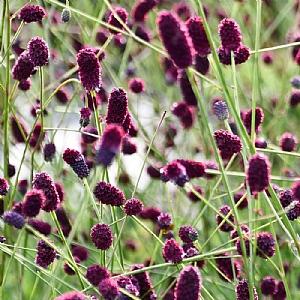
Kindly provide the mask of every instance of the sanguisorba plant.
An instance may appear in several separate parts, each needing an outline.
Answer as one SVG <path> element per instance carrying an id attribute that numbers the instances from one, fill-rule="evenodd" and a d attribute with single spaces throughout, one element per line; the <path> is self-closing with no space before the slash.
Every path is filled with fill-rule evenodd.
<path id="1" fill-rule="evenodd" d="M 299 1 L 233 1 L 193 0 L 189 1 L 151 0 L 121 1 L 61 1 L 51 0 L 22 2 L 24 1 L 2 1 L 0 23 L 0 291 L 0 299 L 54 299 L 58 300 L 93 299 L 117 300 L 130 299 L 172 299 L 183 300 L 216 299 L 220 300 L 297 299 L 299 292 L 300 239 L 298 235 L 300 211 L 300 174 L 298 146 L 300 83 L 298 72 L 300 61 Z"/>

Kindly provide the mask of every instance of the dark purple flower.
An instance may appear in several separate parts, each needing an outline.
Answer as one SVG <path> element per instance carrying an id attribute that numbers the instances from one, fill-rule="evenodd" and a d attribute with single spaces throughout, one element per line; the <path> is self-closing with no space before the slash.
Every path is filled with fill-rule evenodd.
<path id="1" fill-rule="evenodd" d="M 74 276 L 76 273 L 74 269 L 67 263 L 66 262 L 63 266 L 64 272 L 70 276 Z M 78 264 L 80 263 L 80 259 L 78 257 L 74 256 L 74 261 L 77 265 Z"/>
<path id="2" fill-rule="evenodd" d="M 139 214 L 143 209 L 143 203 L 139 200 L 135 198 L 134 198 L 127 200 L 124 206 L 124 210 L 127 215 L 131 216 L 135 216 Z"/>
<path id="3" fill-rule="evenodd" d="M 135 22 L 145 22 L 148 13 L 156 6 L 157 2 L 156 0 L 139 0 L 134 6 L 131 13 Z"/>
<path id="4" fill-rule="evenodd" d="M 28 186 L 28 182 L 25 178 L 25 180 L 20 180 L 18 183 L 18 191 L 21 195 L 25 195 L 27 191 Z"/>
<path id="5" fill-rule="evenodd" d="M 187 175 L 189 179 L 203 177 L 205 173 L 205 167 L 203 163 L 192 160 L 177 159 L 176 161 L 178 162 L 186 168 Z"/>
<path id="6" fill-rule="evenodd" d="M 263 62 L 268 65 L 269 65 L 273 63 L 273 54 L 270 52 L 265 52 L 262 54 Z"/>
<path id="7" fill-rule="evenodd" d="M 71 149 L 67 148 L 63 153 L 62 157 L 65 162 L 71 166 L 73 170 L 78 176 L 81 179 L 88 176 L 89 174 L 89 169 L 86 163 L 82 154 L 78 151 L 74 149 Z"/>
<path id="8" fill-rule="evenodd" d="M 262 123 L 264 119 L 264 115 L 263 111 L 260 107 L 256 107 L 255 114 L 255 132 L 258 133 L 259 127 Z M 251 132 L 252 116 L 252 109 L 251 109 L 245 113 L 242 119 L 247 131 L 250 136 Z"/>
<path id="9" fill-rule="evenodd" d="M 156 179 L 160 179 L 160 169 L 164 166 L 160 163 L 158 163 L 154 165 L 149 165 L 147 168 L 147 173 L 151 178 Z"/>
<path id="10" fill-rule="evenodd" d="M 178 232 L 178 235 L 181 240 L 185 243 L 190 243 L 196 241 L 198 238 L 198 233 L 196 229 L 190 226 L 181 226 Z"/>
<path id="11" fill-rule="evenodd" d="M 25 217 L 20 214 L 16 212 L 12 211 L 5 211 L 2 216 L 5 223 L 9 224 L 9 225 L 13 226 L 18 229 L 22 229 L 26 222 Z"/>
<path id="12" fill-rule="evenodd" d="M 210 64 L 208 58 L 205 56 L 203 56 L 203 57 L 197 54 L 195 56 L 195 68 L 200 74 L 205 75 L 208 73 Z"/>
<path id="13" fill-rule="evenodd" d="M 172 182 L 180 187 L 183 187 L 184 185 L 189 179 L 187 175 L 186 169 L 180 162 L 176 161 L 173 161 L 169 163 L 160 170 L 162 176 L 165 177 Z"/>
<path id="14" fill-rule="evenodd" d="M 249 59 L 250 55 L 250 49 L 246 46 L 242 45 L 233 52 L 234 55 L 233 55 L 235 63 L 235 65 L 241 64 L 245 62 Z M 220 62 L 225 65 L 230 65 L 231 63 L 231 53 L 226 51 L 223 46 L 220 46 L 217 50 Z"/>
<path id="15" fill-rule="evenodd" d="M 46 236 L 50 234 L 51 232 L 51 225 L 49 223 L 41 221 L 37 219 L 29 219 L 28 221 L 28 225 L 29 225 L 42 234 L 44 234 Z"/>
<path id="16" fill-rule="evenodd" d="M 219 34 L 222 45 L 226 51 L 230 53 L 231 50 L 235 51 L 236 50 L 240 47 L 242 40 L 241 32 L 239 26 L 236 22 L 235 20 L 228 18 L 224 18 L 219 25 Z"/>
<path id="17" fill-rule="evenodd" d="M 280 141 L 280 146 L 283 151 L 285 151 L 290 152 L 295 150 L 297 146 L 298 142 L 298 140 L 296 136 L 295 136 L 291 133 L 286 132 L 286 133 L 283 134 Z"/>
<path id="18" fill-rule="evenodd" d="M 8 171 L 7 169 L 8 176 L 9 178 L 13 177 L 16 173 L 16 169 L 15 166 L 9 163 L 8 164 Z M 1 179 L 0 181 L 0 195 L 1 193 Z"/>
<path id="19" fill-rule="evenodd" d="M 23 202 L 22 208 L 22 212 L 25 217 L 34 217 L 38 215 L 43 204 L 46 200 L 46 198 L 42 190 L 36 189 L 32 189 L 26 193 L 25 198 Z"/>
<path id="20" fill-rule="evenodd" d="M 195 116 L 195 110 L 193 106 L 191 106 L 184 102 L 176 102 L 172 105 L 171 110 L 171 112 L 176 116 L 179 118 L 181 124 L 184 129 L 188 129 L 193 125 Z"/>
<path id="21" fill-rule="evenodd" d="M 74 291 L 70 291 L 72 292 L 68 292 L 61 295 L 55 298 L 54 300 L 85 300 L 87 299 L 85 295 L 83 293 Z"/>
<path id="22" fill-rule="evenodd" d="M 247 207 L 248 205 L 248 201 L 247 197 L 244 197 L 244 193 L 238 193 L 234 194 L 234 201 L 236 204 L 241 200 L 239 199 L 244 198 L 237 207 L 238 209 L 242 209 Z"/>
<path id="23" fill-rule="evenodd" d="M 277 283 L 277 290 L 275 294 L 272 299 L 275 300 L 285 300 L 286 298 L 286 292 L 283 281 L 281 280 L 280 279 Z"/>
<path id="24" fill-rule="evenodd" d="M 250 243 L 248 238 L 247 237 L 249 236 L 244 236 L 243 239 L 245 246 L 246 253 L 245 253 L 248 258 L 250 255 Z M 238 238 L 235 244 L 237 252 L 239 253 L 237 254 L 243 255 L 243 252 L 240 238 Z"/>
<path id="25" fill-rule="evenodd" d="M 42 190 L 46 198 L 47 199 L 43 202 L 42 209 L 47 212 L 48 212 L 56 210 L 60 201 L 59 200 L 59 196 L 56 189 L 54 182 L 50 176 L 45 172 L 41 172 L 36 174 L 33 180 L 32 185 L 33 183 L 33 188 Z"/>
<path id="26" fill-rule="evenodd" d="M 87 249 L 81 246 L 73 246 L 71 250 L 73 256 L 75 257 L 75 256 L 79 258 L 81 262 L 82 261 L 86 261 L 88 258 L 89 257 L 89 253 Z"/>
<path id="27" fill-rule="evenodd" d="M 158 226 L 161 230 L 166 230 L 170 227 L 172 223 L 172 219 L 171 215 L 170 215 L 167 213 L 162 213 L 158 216 L 157 220 Z"/>
<path id="28" fill-rule="evenodd" d="M 288 206 L 293 202 L 294 198 L 294 196 L 292 190 L 283 190 L 285 191 L 281 191 L 279 197 L 280 202 L 283 208 L 284 208 Z"/>
<path id="29" fill-rule="evenodd" d="M 290 221 L 297 219 L 300 215 L 300 201 L 296 200 L 298 201 L 293 201 L 289 206 L 287 209 L 287 213 L 286 213 L 289 220 L 292 220 Z"/>
<path id="30" fill-rule="evenodd" d="M 182 69 L 178 71 L 178 80 L 181 92 L 183 96 L 183 101 L 187 104 L 193 106 L 197 106 L 198 103 L 194 93 L 190 82 L 186 72 L 185 69 Z"/>
<path id="31" fill-rule="evenodd" d="M 46 144 L 43 149 L 44 159 L 47 162 L 52 161 L 54 157 L 56 150 L 55 144 L 51 142 L 50 142 Z"/>
<path id="32" fill-rule="evenodd" d="M 214 105 L 214 112 L 218 119 L 221 121 L 227 120 L 229 118 L 229 114 L 228 107 L 226 103 L 227 102 L 221 101 L 216 101 Z"/>
<path id="33" fill-rule="evenodd" d="M 98 137 L 95 137 L 95 135 L 98 136 L 98 131 L 96 127 L 90 126 L 88 126 L 83 129 L 82 134 L 81 136 L 84 143 L 88 144 L 92 144 L 93 142 L 97 141 Z M 93 135 L 88 135 L 91 134 Z"/>
<path id="34" fill-rule="evenodd" d="M 300 87 L 300 76 L 295 76 L 291 78 L 290 81 L 291 84 L 293 88 L 299 89 Z"/>
<path id="35" fill-rule="evenodd" d="M 172 11 L 180 17 L 183 21 L 187 21 L 190 18 L 191 14 L 190 8 L 188 4 L 184 2 L 178 2 L 180 3 L 175 3 L 172 9 Z"/>
<path id="36" fill-rule="evenodd" d="M 141 213 L 140 213 L 139 217 L 143 219 L 148 219 L 152 221 L 153 223 L 157 223 L 158 219 L 158 217 L 161 213 L 161 211 L 156 207 L 145 207 Z"/>
<path id="37" fill-rule="evenodd" d="M 63 87 L 61 88 L 56 92 L 55 96 L 59 103 L 60 102 L 61 104 L 65 104 L 69 102 L 71 98 L 70 92 L 66 89 L 68 88 Z"/>
<path id="38" fill-rule="evenodd" d="M 188 194 L 189 199 L 193 201 L 194 202 L 202 201 L 201 200 L 201 199 L 191 191 L 189 191 Z M 195 186 L 192 188 L 202 196 L 203 195 L 203 191 L 201 187 L 199 186 Z"/>
<path id="39" fill-rule="evenodd" d="M 30 60 L 28 51 L 25 51 L 21 53 L 14 65 L 12 69 L 12 77 L 16 80 L 23 82 L 29 78 L 34 70 L 35 67 L 32 61 Z"/>
<path id="40" fill-rule="evenodd" d="M 267 276 L 263 278 L 261 282 L 260 287 L 262 294 L 267 295 L 265 296 L 270 296 L 274 295 L 277 291 L 277 287 L 275 278 L 271 276 Z"/>
<path id="41" fill-rule="evenodd" d="M 172 238 L 167 240 L 166 240 L 164 245 L 162 249 L 162 255 L 165 261 L 168 262 L 173 263 L 173 264 L 181 262 L 182 259 L 184 255 L 184 252 L 181 246 Z"/>
<path id="42" fill-rule="evenodd" d="M 37 22 L 39 22 L 43 20 L 46 14 L 46 13 L 43 7 L 36 5 L 26 5 L 28 6 L 24 6 L 20 11 L 18 15 L 18 18 L 26 23 Z"/>
<path id="43" fill-rule="evenodd" d="M 31 87 L 31 82 L 29 78 L 26 79 L 21 81 L 20 81 L 18 85 L 18 89 L 23 90 L 21 91 L 26 91 L 30 89 Z"/>
<path id="44" fill-rule="evenodd" d="M 120 19 L 126 24 L 127 23 L 128 15 L 127 11 L 124 8 L 118 7 L 114 9 L 115 13 L 116 14 L 117 14 Z M 108 20 L 108 24 L 115 27 L 119 28 L 121 30 L 123 29 L 123 25 L 116 19 L 113 13 L 111 13 Z M 120 33 L 112 29 L 108 28 L 109 31 L 113 34 L 117 34 Z"/>
<path id="45" fill-rule="evenodd" d="M 93 191 L 94 195 L 101 203 L 114 206 L 122 206 L 126 199 L 123 192 L 119 189 L 110 184 L 103 181 L 100 182 L 99 181 Z"/>
<path id="46" fill-rule="evenodd" d="M 257 148 L 266 149 L 268 145 L 267 141 L 263 138 L 259 137 L 261 138 L 256 138 L 255 141 L 255 147 Z"/>
<path id="47" fill-rule="evenodd" d="M 104 267 L 101 266 L 97 264 L 93 264 L 95 265 L 92 265 L 87 268 L 86 275 L 87 280 L 94 286 L 98 286 L 101 281 L 105 279 L 110 278 L 110 274 L 108 270 Z"/>
<path id="48" fill-rule="evenodd" d="M 229 215 L 228 220 L 232 223 L 234 223 L 234 216 L 229 206 L 225 205 L 221 207 L 217 210 L 221 213 L 219 214 L 217 214 L 216 217 L 217 225 L 219 226 L 223 220 L 225 215 L 226 218 L 229 214 L 230 212 L 230 217 Z M 220 230 L 220 231 L 227 232 L 231 231 L 233 228 L 233 226 L 226 221 L 221 225 Z"/>
<path id="49" fill-rule="evenodd" d="M 0 178 L 0 196 L 3 196 L 7 194 L 10 186 L 9 185 L 6 179 L 4 178 Z"/>
<path id="50" fill-rule="evenodd" d="M 57 190 L 57 192 L 59 196 L 60 203 L 62 203 L 65 199 L 65 193 L 63 185 L 61 183 L 55 182 L 55 186 Z"/>
<path id="51" fill-rule="evenodd" d="M 210 174 L 207 173 L 206 170 L 214 170 L 218 171 L 219 169 L 218 164 L 216 162 L 212 161 L 206 161 L 204 164 L 205 169 L 205 173 L 204 176 L 207 180 L 211 180 L 211 179 L 215 178 L 216 175 Z"/>
<path id="52" fill-rule="evenodd" d="M 141 272 L 131 276 L 133 285 L 138 285 L 140 294 L 140 297 L 145 300 L 154 300 L 158 299 L 153 289 L 149 276 L 148 272 Z M 140 270 L 140 269 L 144 268 L 144 265 L 140 264 L 135 264 L 131 267 L 130 271 Z M 134 283 L 137 282 L 137 284 Z"/>
<path id="53" fill-rule="evenodd" d="M 31 39 L 27 45 L 28 55 L 29 58 L 35 67 L 39 66 L 41 67 L 47 65 L 49 61 L 50 55 L 49 49 L 47 43 L 41 38 L 37 36 Z"/>
<path id="54" fill-rule="evenodd" d="M 300 200 L 300 181 L 295 181 L 297 182 L 294 182 L 291 188 L 295 199 Z"/>
<path id="55" fill-rule="evenodd" d="M 182 300 L 180 299 L 199 300 L 200 298 L 201 286 L 202 282 L 200 274 L 197 267 L 190 266 L 186 266 L 180 273 L 179 276 L 175 289 L 175 299 Z"/>
<path id="56" fill-rule="evenodd" d="M 101 225 L 100 223 L 95 225 L 91 228 L 90 235 L 92 241 L 96 247 L 98 249 L 105 250 L 109 249 L 112 244 L 113 240 L 113 236 L 111 230 L 107 225 L 103 223 Z"/>
<path id="57" fill-rule="evenodd" d="M 239 300 L 250 300 L 249 288 L 248 284 L 248 280 L 247 279 L 243 279 L 239 281 L 235 289 L 236 295 L 236 299 Z M 253 287 L 254 300 L 258 300 L 258 296 L 255 287 Z"/>
<path id="58" fill-rule="evenodd" d="M 118 286 L 116 281 L 110 278 L 106 278 L 101 281 L 99 285 L 99 290 L 104 300 L 115 300 L 118 295 L 120 294 Z"/>
<path id="59" fill-rule="evenodd" d="M 80 111 L 80 117 L 79 124 L 83 127 L 84 127 L 88 126 L 90 122 L 91 112 L 91 111 L 89 107 L 85 107 L 87 108 L 81 108 Z"/>
<path id="60" fill-rule="evenodd" d="M 294 90 L 296 89 L 292 90 L 292 92 L 290 96 L 290 105 L 293 109 L 294 108 L 298 105 L 299 102 L 300 104 L 300 90 Z"/>
<path id="61" fill-rule="evenodd" d="M 178 68 L 186 68 L 192 64 L 194 51 L 191 39 L 188 34 L 188 30 L 185 25 L 185 24 L 180 21 L 177 16 L 170 12 L 166 11 L 163 11 L 158 14 L 157 20 L 157 24 L 159 29 L 159 34 L 163 44 L 174 63 Z"/>
<path id="62" fill-rule="evenodd" d="M 243 224 L 239 226 L 241 227 L 240 228 L 242 232 L 242 234 L 246 234 L 250 232 L 250 230 L 248 226 Z M 231 231 L 230 236 L 231 239 L 234 239 L 238 237 L 238 233 L 237 229 L 235 229 Z"/>
<path id="63" fill-rule="evenodd" d="M 140 24 L 137 24 L 134 32 L 136 36 L 137 36 L 143 40 L 147 42 L 150 42 L 152 38 L 151 32 L 144 26 Z"/>
<path id="64" fill-rule="evenodd" d="M 46 243 L 42 240 L 39 240 L 37 247 L 37 254 L 35 259 L 35 263 L 40 266 L 44 268 L 47 268 L 50 264 L 54 262 L 54 260 L 56 257 L 56 251 Z M 52 244 L 54 243 L 50 240 L 48 241 Z"/>
<path id="65" fill-rule="evenodd" d="M 144 81 L 140 78 L 134 78 L 129 81 L 129 90 L 130 88 L 131 92 L 136 93 L 140 93 L 144 91 L 145 91 L 145 85 Z"/>
<path id="66" fill-rule="evenodd" d="M 248 167 L 246 171 L 247 184 L 248 184 L 252 193 L 259 192 L 263 191 L 268 185 L 270 181 L 270 164 L 268 158 L 264 155 L 260 153 L 256 153 L 249 159 L 249 163 Z"/>
<path id="67" fill-rule="evenodd" d="M 221 257 L 216 258 L 216 264 L 217 268 L 222 272 L 218 274 L 222 280 L 226 282 L 235 280 L 233 279 L 235 278 L 239 278 L 240 276 L 240 267 L 237 261 L 235 260 L 232 261 L 232 260 L 229 253 L 227 252 L 226 252 L 222 254 Z M 233 271 L 233 266 L 234 268 L 234 272 Z M 235 273 L 235 277 L 233 276 Z"/>
<path id="68" fill-rule="evenodd" d="M 123 88 L 113 88 L 109 96 L 108 103 L 106 118 L 106 122 L 107 124 L 111 124 L 112 123 L 121 125 L 124 123 L 126 116 L 128 112 L 128 103 L 127 94 Z"/>
<path id="69" fill-rule="evenodd" d="M 96 42 L 101 45 L 104 45 L 107 40 L 109 35 L 108 34 L 107 30 L 105 28 L 101 28 L 97 31 L 96 38 Z"/>
<path id="70" fill-rule="evenodd" d="M 100 66 L 99 60 L 94 51 L 92 48 L 87 48 L 79 51 L 77 55 L 77 62 L 78 66 L 79 78 L 83 86 L 86 90 L 87 91 L 95 90 L 97 93 L 100 89 L 102 84 L 101 76 L 101 72 L 102 70 Z"/>
<path id="71" fill-rule="evenodd" d="M 267 232 L 257 233 L 257 248 L 256 255 L 257 255 L 263 258 L 270 257 L 272 257 L 275 253 L 275 244 L 276 242 L 272 235 L 273 234 L 271 234 Z"/>
<path id="72" fill-rule="evenodd" d="M 133 142 L 131 138 L 127 136 L 125 136 L 122 142 L 122 150 L 123 154 L 127 155 L 131 155 L 137 152 L 137 145 Z"/>
<path id="73" fill-rule="evenodd" d="M 211 51 L 209 42 L 204 28 L 202 19 L 198 16 L 197 16 L 187 20 L 186 25 L 188 29 L 189 34 L 192 40 L 195 51 L 198 55 L 203 56 L 201 57 L 208 55 Z"/>
<path id="74" fill-rule="evenodd" d="M 57 210 L 55 212 L 56 215 L 59 223 L 63 232 L 63 233 L 65 236 L 69 236 L 70 230 L 71 232 L 72 227 L 70 223 L 69 219 L 65 211 L 62 206 L 59 206 Z"/>

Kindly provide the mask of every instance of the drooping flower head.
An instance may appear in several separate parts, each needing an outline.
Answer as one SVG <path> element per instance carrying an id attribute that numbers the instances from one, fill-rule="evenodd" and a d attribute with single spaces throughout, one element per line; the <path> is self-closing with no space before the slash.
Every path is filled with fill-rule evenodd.
<path id="1" fill-rule="evenodd" d="M 77 55 L 77 61 L 79 74 L 79 78 L 83 86 L 86 90 L 87 91 L 95 90 L 97 92 L 99 91 L 102 85 L 101 74 L 101 69 L 99 61 L 93 49 L 91 48 L 86 48 L 81 50 L 80 50 L 78 54 Z"/>
<path id="2" fill-rule="evenodd" d="M 45 40 L 44 40 L 40 37 L 36 36 L 31 39 L 28 43 L 27 48 L 28 52 L 28 56 L 31 61 L 35 67 L 41 67 L 47 65 L 49 61 L 50 55 L 49 49 L 48 45 Z"/>
<path id="3" fill-rule="evenodd" d="M 158 14 L 157 23 L 159 31 L 159 34 L 163 44 L 174 63 L 178 68 L 185 68 L 191 65 L 193 60 L 193 54 L 194 50 L 193 48 L 191 39 L 188 34 L 188 31 L 184 23 L 183 23 L 172 13 L 167 11 L 163 11 Z"/>
<path id="4" fill-rule="evenodd" d="M 125 24 L 127 23 L 128 15 L 127 11 L 124 8 L 118 7 L 114 9 L 115 12 L 118 16 Z M 123 29 L 123 26 L 117 19 L 114 15 L 115 14 L 111 13 L 108 20 L 108 24 L 118 28 L 121 30 Z M 113 34 L 118 34 L 118 32 L 114 30 L 109 28 L 108 30 Z"/>
<path id="5" fill-rule="evenodd" d="M 117 206 L 122 206 L 126 199 L 124 193 L 119 189 L 110 184 L 103 181 L 99 182 L 98 182 L 93 192 L 95 197 L 102 203 L 108 205 Z"/>
<path id="6" fill-rule="evenodd" d="M 24 6 L 20 11 L 18 15 L 18 18 L 26 23 L 37 22 L 42 21 L 44 18 L 46 14 L 46 13 L 43 7 L 36 5 L 26 5 L 28 6 Z"/>
<path id="7" fill-rule="evenodd" d="M 145 22 L 148 13 L 156 6 L 157 2 L 156 0 L 139 0 L 134 6 L 131 13 L 133 17 L 135 22 Z"/>
<path id="8" fill-rule="evenodd" d="M 91 228 L 90 235 L 92 241 L 96 247 L 98 249 L 105 250 L 109 249 L 112 244 L 113 240 L 113 236 L 111 230 L 107 225 L 103 223 L 101 225 L 100 223 L 95 225 Z"/>

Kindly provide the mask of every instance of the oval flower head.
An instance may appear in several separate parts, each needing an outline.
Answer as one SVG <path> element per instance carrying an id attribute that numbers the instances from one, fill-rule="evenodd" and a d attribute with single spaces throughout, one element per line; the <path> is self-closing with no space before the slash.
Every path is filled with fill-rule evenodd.
<path id="1" fill-rule="evenodd" d="M 102 84 L 101 75 L 101 69 L 99 61 L 93 49 L 91 48 L 87 48 L 79 51 L 77 55 L 77 61 L 79 74 L 79 78 L 83 86 L 86 90 L 87 91 L 95 90 L 97 93 L 100 89 Z"/>

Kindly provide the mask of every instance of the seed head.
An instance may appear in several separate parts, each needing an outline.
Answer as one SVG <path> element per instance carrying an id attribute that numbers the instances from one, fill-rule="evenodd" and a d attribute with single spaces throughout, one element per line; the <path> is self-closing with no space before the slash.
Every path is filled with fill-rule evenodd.
<path id="1" fill-rule="evenodd" d="M 135 22 L 145 22 L 147 17 L 147 14 L 156 6 L 157 2 L 156 0 L 139 0 L 134 6 L 131 13 Z"/>
<path id="2" fill-rule="evenodd" d="M 194 50 L 192 44 L 191 38 L 189 37 L 187 27 L 172 13 L 167 11 L 163 11 L 158 14 L 157 23 L 159 31 L 159 34 L 163 44 L 174 63 L 178 68 L 186 68 L 192 64 Z"/>
<path id="3" fill-rule="evenodd" d="M 46 14 L 46 13 L 43 7 L 36 5 L 26 5 L 28 6 L 24 6 L 20 11 L 18 15 L 18 18 L 26 23 L 37 22 L 39 22 L 43 20 Z"/>
<path id="4" fill-rule="evenodd" d="M 33 72 L 35 68 L 35 66 L 29 57 L 29 52 L 27 51 L 25 51 L 21 53 L 14 65 L 12 69 L 12 75 L 13 79 L 20 81 L 20 83 L 25 81 L 30 77 Z"/>
<path id="5" fill-rule="evenodd" d="M 118 16 L 125 24 L 127 23 L 128 15 L 127 11 L 124 8 L 118 7 L 114 9 L 115 12 Z M 111 13 L 108 20 L 108 24 L 118 28 L 121 30 L 123 29 L 123 25 L 116 19 L 113 13 Z M 114 30 L 109 28 L 108 30 L 113 34 L 118 34 L 118 32 Z"/>
<path id="6" fill-rule="evenodd" d="M 94 286 L 98 286 L 101 281 L 105 279 L 110 278 L 110 274 L 108 270 L 105 268 L 97 264 L 93 264 L 95 265 L 92 265 L 87 268 L 86 275 L 87 280 Z"/>
<path id="7" fill-rule="evenodd" d="M 93 242 L 97 249 L 105 250 L 109 249 L 112 244 L 113 240 L 113 236 L 111 230 L 107 225 L 103 223 L 101 225 L 100 223 L 95 225 L 91 228 L 90 236 Z"/>
<path id="8" fill-rule="evenodd" d="M 114 206 L 122 206 L 126 199 L 123 192 L 119 189 L 110 184 L 103 181 L 99 182 L 98 182 L 94 190 L 94 195 L 101 203 Z"/>
<path id="9" fill-rule="evenodd" d="M 35 263 L 40 266 L 44 268 L 46 268 L 53 262 L 56 257 L 56 251 L 46 243 L 42 240 L 39 240 L 37 247 L 37 254 L 35 259 Z M 49 240 L 50 243 L 53 244 L 53 242 Z"/>
<path id="10" fill-rule="evenodd" d="M 228 107 L 226 103 L 227 102 L 221 101 L 217 101 L 214 105 L 214 110 L 215 114 L 220 121 L 224 121 L 228 119 L 229 118 L 229 114 Z"/>
<path id="11" fill-rule="evenodd" d="M 9 224 L 9 225 L 13 226 L 18 229 L 22 229 L 26 222 L 25 218 L 20 214 L 16 212 L 12 211 L 5 211 L 2 216 L 5 223 Z"/>
<path id="12" fill-rule="evenodd" d="M 41 67 L 47 65 L 49 61 L 50 55 L 49 49 L 47 43 L 41 38 L 37 36 L 31 39 L 27 45 L 28 55 L 29 58 L 35 67 L 39 66 Z"/>
<path id="13" fill-rule="evenodd" d="M 169 262 L 175 264 L 181 262 L 182 259 L 184 255 L 184 252 L 181 246 L 172 238 L 168 240 L 167 239 L 162 249 L 162 255 L 166 262 Z"/>
<path id="14" fill-rule="evenodd" d="M 124 206 L 124 210 L 127 215 L 131 216 L 135 216 L 139 214 L 143 209 L 143 203 L 139 200 L 135 198 L 134 198 L 127 200 Z"/>
<path id="15" fill-rule="evenodd" d="M 71 18 L 71 13 L 70 9 L 66 8 L 65 7 L 62 11 L 61 16 L 61 20 L 66 23 L 67 22 L 69 22 Z"/>

